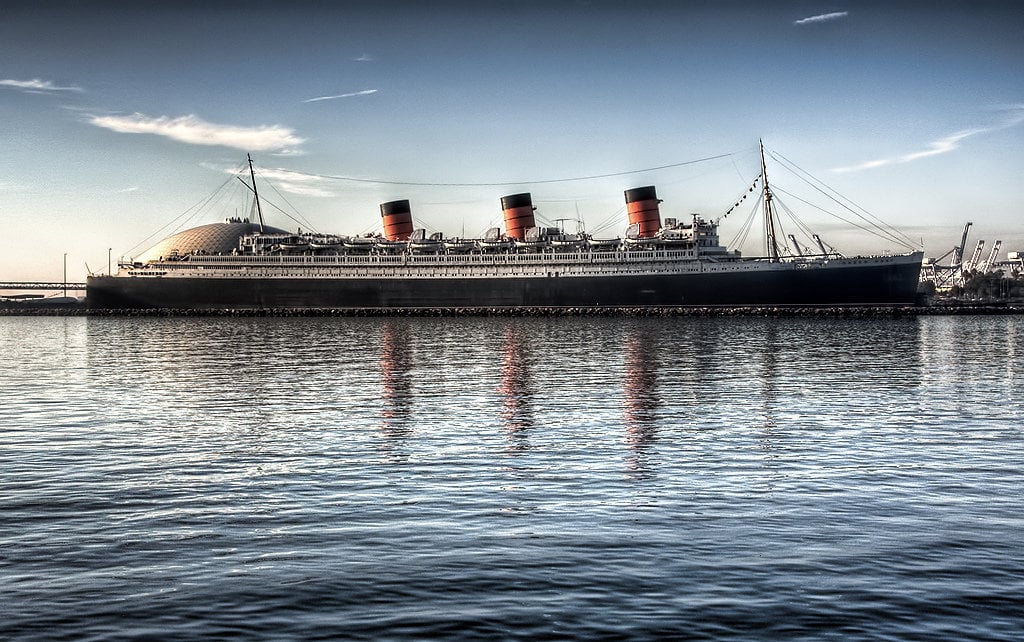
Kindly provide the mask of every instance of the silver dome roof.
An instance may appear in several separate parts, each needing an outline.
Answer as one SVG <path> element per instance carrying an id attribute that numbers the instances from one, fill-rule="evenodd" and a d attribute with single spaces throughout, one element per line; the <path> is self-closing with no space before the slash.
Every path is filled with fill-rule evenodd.
<path id="1" fill-rule="evenodd" d="M 179 232 L 162 240 L 134 260 L 144 262 L 168 257 L 175 253 L 182 255 L 200 252 L 211 254 L 228 254 L 238 247 L 240 237 L 261 231 L 258 223 L 229 221 L 198 226 Z M 264 233 L 289 233 L 282 229 L 264 226 Z"/>

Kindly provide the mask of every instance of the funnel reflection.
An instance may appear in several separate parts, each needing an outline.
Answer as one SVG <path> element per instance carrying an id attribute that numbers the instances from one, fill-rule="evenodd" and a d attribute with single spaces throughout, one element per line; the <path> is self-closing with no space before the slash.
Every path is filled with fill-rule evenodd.
<path id="1" fill-rule="evenodd" d="M 501 395 L 502 405 L 501 413 L 512 452 L 518 452 L 527 449 L 526 432 L 533 424 L 533 417 L 531 401 L 534 393 L 532 388 L 528 363 L 529 353 L 527 343 L 519 331 L 512 327 L 508 327 L 505 332 L 502 347 L 502 355 L 501 382 L 498 390 Z"/>
<path id="2" fill-rule="evenodd" d="M 412 359 L 407 328 L 392 321 L 385 321 L 382 328 L 381 347 L 381 370 L 382 432 L 391 442 L 407 435 L 409 431 L 406 424 L 410 414 L 412 395 L 411 377 Z"/>
<path id="3" fill-rule="evenodd" d="M 658 365 L 653 337 L 638 331 L 629 331 L 625 337 L 624 347 L 625 359 L 624 403 L 624 422 L 626 430 L 626 442 L 634 452 L 629 461 L 630 469 L 643 471 L 646 467 L 639 454 L 657 439 L 656 428 L 657 412 L 662 403 L 657 393 Z"/>

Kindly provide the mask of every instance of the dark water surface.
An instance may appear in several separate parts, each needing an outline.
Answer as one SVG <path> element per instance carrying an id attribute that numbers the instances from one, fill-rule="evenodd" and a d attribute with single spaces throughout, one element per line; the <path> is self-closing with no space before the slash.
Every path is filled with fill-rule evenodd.
<path id="1" fill-rule="evenodd" d="M 198 639 L 653 638 L 860 640 L 1024 640 L 1024 317 L 872 319 L 640 318 L 158 318 L 0 317 L 0 640 Z"/>

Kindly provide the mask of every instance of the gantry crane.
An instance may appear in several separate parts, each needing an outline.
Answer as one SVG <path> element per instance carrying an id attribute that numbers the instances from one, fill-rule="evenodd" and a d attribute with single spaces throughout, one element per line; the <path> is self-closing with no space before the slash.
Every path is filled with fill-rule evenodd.
<path id="1" fill-rule="evenodd" d="M 963 267 L 961 271 L 962 275 L 968 272 L 973 272 L 977 267 L 985 244 L 985 240 L 979 240 L 970 259 Z"/>
<path id="2" fill-rule="evenodd" d="M 991 250 L 987 258 L 980 268 L 980 272 L 986 273 L 990 271 L 995 264 L 998 257 L 998 253 L 1001 247 L 1002 240 L 996 240 L 993 245 Z"/>
<path id="3" fill-rule="evenodd" d="M 961 266 L 969 230 L 972 225 L 972 222 L 967 222 L 964 228 L 961 240 L 958 246 L 954 247 L 952 260 L 951 261 L 951 268 L 954 270 L 958 270 Z"/>

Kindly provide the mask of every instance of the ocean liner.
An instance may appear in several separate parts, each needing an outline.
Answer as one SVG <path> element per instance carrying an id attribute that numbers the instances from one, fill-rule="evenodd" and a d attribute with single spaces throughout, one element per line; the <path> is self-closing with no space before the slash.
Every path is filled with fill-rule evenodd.
<path id="1" fill-rule="evenodd" d="M 720 244 L 717 222 L 695 214 L 684 220 L 662 216 L 655 186 L 644 186 L 624 191 L 628 224 L 623 238 L 602 239 L 537 225 L 530 193 L 517 193 L 501 198 L 505 229 L 492 228 L 480 239 L 450 238 L 415 228 L 409 200 L 381 203 L 383 235 L 339 236 L 316 233 L 292 233 L 265 225 L 251 159 L 248 166 L 258 223 L 236 218 L 176 234 L 139 259 L 119 263 L 115 274 L 88 276 L 86 304 L 93 309 L 159 308 L 208 309 L 362 308 L 367 309 L 482 308 L 618 308 L 706 306 L 890 306 L 914 304 L 923 252 L 845 257 L 814 237 L 818 248 L 801 247 L 790 234 L 791 248 L 777 239 L 773 196 L 767 178 L 762 144 L 760 180 L 767 256 L 746 258 Z"/>

